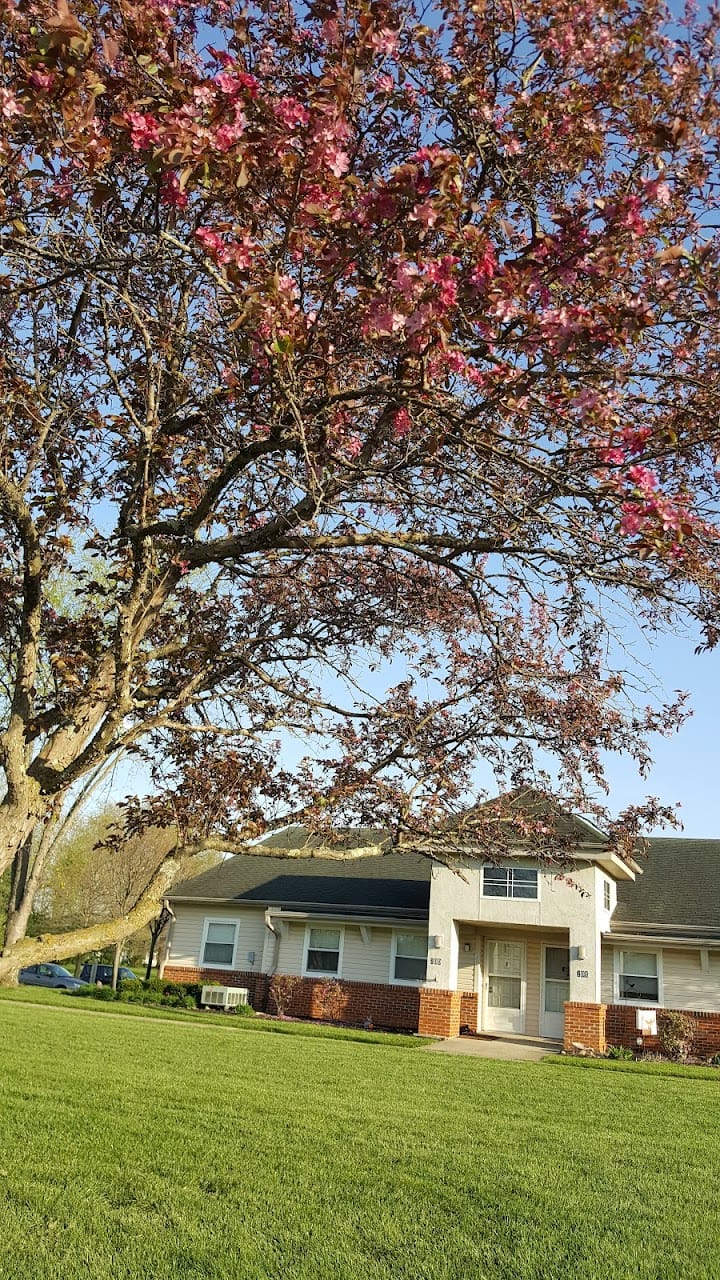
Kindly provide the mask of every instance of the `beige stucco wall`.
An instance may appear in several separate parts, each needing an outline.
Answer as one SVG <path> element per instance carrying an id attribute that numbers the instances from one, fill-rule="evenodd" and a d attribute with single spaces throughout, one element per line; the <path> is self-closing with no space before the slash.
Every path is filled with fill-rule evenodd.
<path id="1" fill-rule="evenodd" d="M 720 1012 L 720 951 L 708 951 L 707 956 L 707 968 L 703 968 L 700 948 L 653 947 L 649 944 L 637 943 L 637 950 L 658 950 L 661 954 L 661 1004 L 668 1008 L 713 1012 Z M 631 943 L 620 945 L 604 944 L 602 951 L 602 1001 L 608 1004 L 616 1002 L 614 987 L 614 955 L 616 950 L 634 950 Z"/>
<path id="2" fill-rule="evenodd" d="M 597 1003 L 600 998 L 601 933 L 609 927 L 610 913 L 604 908 L 603 887 L 608 878 L 598 866 L 582 862 L 568 875 L 540 868 L 538 878 L 539 894 L 536 900 L 483 897 L 481 865 L 465 862 L 460 875 L 446 867 L 433 867 L 431 883 L 429 936 L 440 940 L 429 952 L 428 981 L 439 988 L 469 990 L 468 959 L 463 949 L 468 926 L 474 924 L 481 930 L 507 930 L 505 936 L 520 936 L 519 931 L 547 930 L 562 931 L 571 953 L 570 978 L 570 1000 Z M 537 867 L 537 863 L 529 859 L 508 859 L 508 865 Z"/>

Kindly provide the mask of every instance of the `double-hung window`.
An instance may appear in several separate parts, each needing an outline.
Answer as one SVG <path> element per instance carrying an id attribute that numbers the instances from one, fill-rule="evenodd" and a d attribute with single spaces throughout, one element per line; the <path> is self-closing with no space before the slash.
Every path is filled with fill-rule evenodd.
<path id="1" fill-rule="evenodd" d="M 308 926 L 306 933 L 304 973 L 309 976 L 332 976 L 336 977 L 340 976 L 343 936 L 343 929 L 339 926 Z"/>
<path id="2" fill-rule="evenodd" d="M 420 983 L 425 981 L 426 977 L 428 942 L 427 934 L 395 932 L 393 936 L 391 978 L 393 983 Z"/>
<path id="3" fill-rule="evenodd" d="M 224 968 L 233 968 L 237 927 L 237 923 L 233 921 L 207 920 L 205 926 L 201 964 L 205 966 Z"/>
<path id="4" fill-rule="evenodd" d="M 483 871 L 483 897 L 523 899 L 538 899 L 538 873 L 536 869 L 523 867 L 511 866 L 507 867 L 497 866 L 484 866 Z"/>
<path id="5" fill-rule="evenodd" d="M 657 952 L 635 951 L 621 951 L 618 955 L 617 967 L 618 999 L 636 1002 L 660 1003 L 660 971 L 659 956 Z"/>

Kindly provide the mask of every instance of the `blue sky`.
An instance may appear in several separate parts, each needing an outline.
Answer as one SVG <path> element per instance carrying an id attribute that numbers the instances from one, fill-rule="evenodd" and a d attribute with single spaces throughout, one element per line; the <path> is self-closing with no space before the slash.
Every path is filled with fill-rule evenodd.
<path id="1" fill-rule="evenodd" d="M 654 674 L 666 691 L 687 690 L 691 694 L 692 717 L 670 738 L 656 737 L 653 742 L 654 767 L 648 779 L 639 779 L 630 761 L 616 757 L 607 761 L 607 773 L 611 786 L 610 807 L 616 811 L 648 794 L 657 795 L 665 802 L 681 804 L 679 813 L 686 836 L 720 838 L 720 778 L 718 768 L 718 737 L 720 730 L 720 651 L 695 655 L 693 639 L 686 637 L 665 637 L 656 646 L 652 659 Z"/>

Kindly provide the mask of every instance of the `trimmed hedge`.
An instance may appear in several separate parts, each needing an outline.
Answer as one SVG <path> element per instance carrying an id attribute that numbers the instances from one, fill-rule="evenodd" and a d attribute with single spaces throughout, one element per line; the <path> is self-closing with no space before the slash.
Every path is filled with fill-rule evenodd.
<path id="1" fill-rule="evenodd" d="M 156 976 L 147 981 L 140 979 L 126 979 L 119 982 L 117 991 L 105 986 L 99 987 L 90 985 L 78 990 L 75 994 L 105 1001 L 114 1001 L 179 1009 L 200 1009 L 202 985 L 198 983 L 188 983 L 165 981 Z M 252 1014 L 253 1010 L 248 1006 L 240 1005 L 235 1012 L 242 1014 Z"/>

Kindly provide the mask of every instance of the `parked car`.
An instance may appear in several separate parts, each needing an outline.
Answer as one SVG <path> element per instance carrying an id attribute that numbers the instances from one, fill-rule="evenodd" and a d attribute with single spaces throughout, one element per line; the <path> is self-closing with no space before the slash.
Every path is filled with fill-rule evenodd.
<path id="1" fill-rule="evenodd" d="M 21 969 L 19 975 L 19 983 L 26 985 L 34 985 L 59 989 L 76 990 L 87 984 L 81 979 L 76 978 L 64 967 L 55 963 L 41 963 Z"/>
<path id="2" fill-rule="evenodd" d="M 107 964 L 85 963 L 82 968 L 79 975 L 83 984 L 112 985 L 113 966 Z M 121 965 L 118 971 L 118 981 L 125 980 L 137 980 L 137 975 L 129 968 Z"/>

